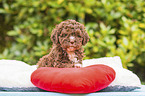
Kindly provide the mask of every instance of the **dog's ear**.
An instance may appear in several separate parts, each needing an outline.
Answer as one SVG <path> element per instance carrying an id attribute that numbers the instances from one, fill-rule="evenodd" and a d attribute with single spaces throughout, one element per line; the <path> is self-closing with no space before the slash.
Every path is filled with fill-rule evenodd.
<path id="1" fill-rule="evenodd" d="M 55 29 L 52 31 L 51 39 L 53 43 L 54 44 L 58 44 L 59 43 L 58 39 L 58 35 L 57 31 L 59 30 Z"/>
<path id="2" fill-rule="evenodd" d="M 87 32 L 85 32 L 84 31 L 83 36 L 84 34 L 82 44 L 84 45 L 88 42 L 90 37 L 89 36 Z"/>

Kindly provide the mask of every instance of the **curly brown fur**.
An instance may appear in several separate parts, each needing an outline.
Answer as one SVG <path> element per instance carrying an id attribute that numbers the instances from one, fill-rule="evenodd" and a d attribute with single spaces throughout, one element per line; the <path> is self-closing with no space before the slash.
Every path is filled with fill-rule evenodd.
<path id="1" fill-rule="evenodd" d="M 67 20 L 62 22 L 54 28 L 52 32 L 51 39 L 53 43 L 53 46 L 50 53 L 49 54 L 44 56 L 41 58 L 40 59 L 37 64 L 38 66 L 38 68 L 43 67 L 51 67 L 64 68 L 68 68 L 77 67 L 74 65 L 81 64 L 82 64 L 82 60 L 84 56 L 83 54 L 83 50 L 82 45 L 84 45 L 88 42 L 89 38 L 89 37 L 85 29 L 84 25 L 79 23 L 74 20 Z"/>

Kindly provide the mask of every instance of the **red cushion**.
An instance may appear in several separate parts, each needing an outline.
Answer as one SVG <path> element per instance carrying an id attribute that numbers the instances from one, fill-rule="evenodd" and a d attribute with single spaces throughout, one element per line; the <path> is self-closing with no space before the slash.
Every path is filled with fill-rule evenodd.
<path id="1" fill-rule="evenodd" d="M 31 82 L 36 86 L 44 90 L 57 92 L 66 93 L 88 93 L 95 92 L 107 87 L 114 79 L 115 77 L 115 71 L 111 68 L 109 66 L 98 64 L 100 65 L 94 65 L 86 67 L 80 68 L 61 68 L 43 67 L 39 68 L 32 73 L 31 78 Z"/>

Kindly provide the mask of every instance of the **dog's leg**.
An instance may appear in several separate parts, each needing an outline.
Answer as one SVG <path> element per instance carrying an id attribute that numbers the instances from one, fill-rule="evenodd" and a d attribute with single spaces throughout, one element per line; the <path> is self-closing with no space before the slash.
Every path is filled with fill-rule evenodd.
<path id="1" fill-rule="evenodd" d="M 81 68 L 82 66 L 82 64 L 76 63 L 78 64 L 74 64 L 75 68 Z"/>
<path id="2" fill-rule="evenodd" d="M 74 62 L 74 66 L 75 68 L 79 68 L 82 67 L 82 64 L 80 64 L 78 58 L 77 60 L 77 55 L 73 52 L 68 52 L 69 58 L 70 60 Z"/>

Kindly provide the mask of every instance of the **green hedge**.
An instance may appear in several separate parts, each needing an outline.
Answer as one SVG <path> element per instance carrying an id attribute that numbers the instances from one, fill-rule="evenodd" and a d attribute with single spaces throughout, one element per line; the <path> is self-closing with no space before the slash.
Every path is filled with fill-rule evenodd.
<path id="1" fill-rule="evenodd" d="M 67 19 L 74 19 L 84 24 L 89 35 L 90 39 L 89 43 L 84 47 L 86 56 L 84 59 L 95 58 L 107 56 L 120 56 L 122 60 L 124 68 L 133 67 L 135 63 L 141 67 L 139 68 L 145 68 L 145 8 L 145 4 L 144 0 L 0 0 L 0 7 L 1 5 L 0 12 L 0 22 L 1 27 L 0 30 L 2 35 L 0 36 L 4 39 L 1 39 L 0 52 L 1 50 L 0 59 L 12 59 L 21 60 L 26 62 L 30 64 L 36 64 L 39 58 L 44 55 L 49 53 L 52 43 L 50 39 L 51 32 L 55 25 Z"/>

